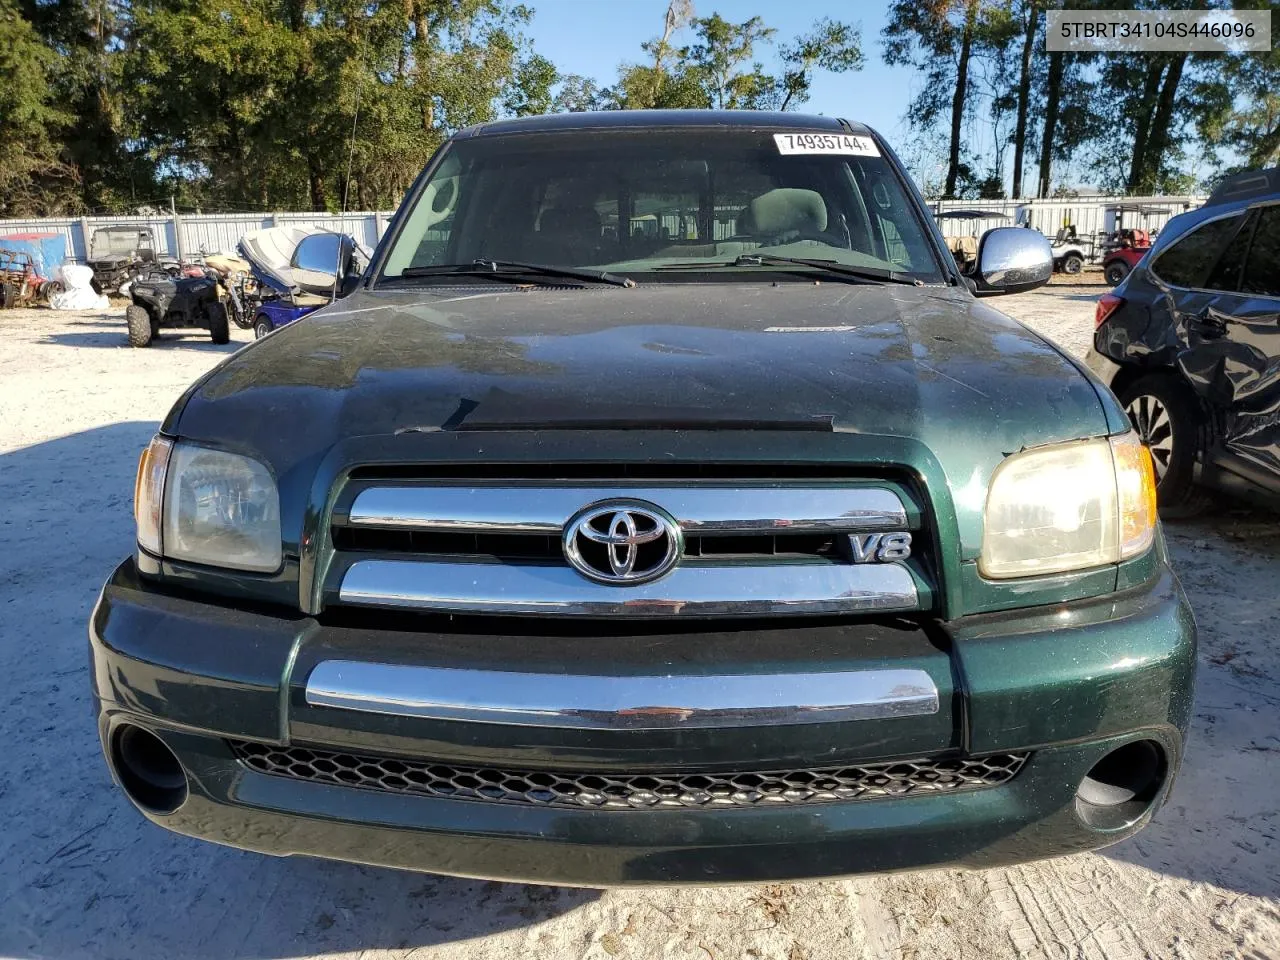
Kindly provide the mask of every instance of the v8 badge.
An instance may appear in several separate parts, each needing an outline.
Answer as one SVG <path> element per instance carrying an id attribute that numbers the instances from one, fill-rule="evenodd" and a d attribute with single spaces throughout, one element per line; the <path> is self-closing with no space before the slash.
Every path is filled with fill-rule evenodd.
<path id="1" fill-rule="evenodd" d="M 892 532 L 894 533 L 850 534 L 849 541 L 853 562 L 857 564 L 876 562 L 892 562 L 905 560 L 911 556 L 911 534 L 906 532 Z"/>

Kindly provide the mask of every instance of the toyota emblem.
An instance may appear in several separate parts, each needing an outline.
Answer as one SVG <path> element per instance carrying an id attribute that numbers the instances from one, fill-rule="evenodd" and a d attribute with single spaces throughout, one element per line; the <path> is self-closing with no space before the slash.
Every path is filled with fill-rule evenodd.
<path id="1" fill-rule="evenodd" d="M 573 516 L 565 526 L 562 543 L 565 557 L 578 572 L 594 581 L 616 585 L 633 585 L 654 580 L 668 572 L 680 559 L 683 541 L 678 524 L 666 513 L 654 505 L 638 501 L 614 500 L 592 504 Z"/>

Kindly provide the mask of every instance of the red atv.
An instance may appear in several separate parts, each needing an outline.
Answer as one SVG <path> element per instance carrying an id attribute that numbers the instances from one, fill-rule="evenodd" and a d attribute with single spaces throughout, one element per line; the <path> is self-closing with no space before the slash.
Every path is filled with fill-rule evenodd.
<path id="1" fill-rule="evenodd" d="M 1107 252 L 1103 260 L 1104 275 L 1107 283 L 1113 287 L 1119 284 L 1137 264 L 1151 247 L 1150 234 L 1145 230 L 1136 229 L 1118 231 L 1117 245 Z"/>

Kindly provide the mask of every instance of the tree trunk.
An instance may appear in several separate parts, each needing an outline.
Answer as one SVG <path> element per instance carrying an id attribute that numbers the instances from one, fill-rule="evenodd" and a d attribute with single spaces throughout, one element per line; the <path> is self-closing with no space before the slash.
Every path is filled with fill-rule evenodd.
<path id="1" fill-rule="evenodd" d="M 327 196 L 323 171 L 317 157 L 311 154 L 308 158 L 308 175 L 311 203 L 313 211 L 322 212 L 328 210 Z"/>
<path id="2" fill-rule="evenodd" d="M 1184 68 L 1187 54 L 1181 53 L 1175 55 L 1167 70 L 1159 96 L 1149 137 L 1144 166 L 1141 171 L 1139 185 L 1144 193 L 1155 192 L 1159 185 L 1159 177 L 1163 159 L 1169 143 L 1169 130 L 1172 123 L 1177 91 Z"/>
<path id="3" fill-rule="evenodd" d="M 967 91 L 969 62 L 970 60 L 977 13 L 977 0 L 966 0 L 965 18 L 957 74 L 956 86 L 952 104 L 951 127 L 948 166 L 944 194 L 945 198 L 954 198 L 959 172 L 961 132 Z"/>
<path id="4" fill-rule="evenodd" d="M 1052 52 L 1047 55 L 1049 59 L 1046 86 L 1046 98 L 1044 114 L 1044 125 L 1039 164 L 1039 182 L 1037 197 L 1047 198 L 1050 192 L 1053 151 L 1057 122 L 1060 110 L 1062 81 L 1065 73 L 1066 62 L 1064 52 Z"/>
<path id="5" fill-rule="evenodd" d="M 1152 128 L 1153 116 L 1166 63 L 1162 58 L 1152 58 L 1147 65 L 1139 111 L 1134 128 L 1134 140 L 1129 173 L 1126 181 L 1128 192 L 1132 193 L 1138 190 L 1147 162 L 1147 152 Z"/>
<path id="6" fill-rule="evenodd" d="M 1022 53 L 1014 144 L 1015 148 L 1012 179 L 1012 198 L 1017 199 L 1022 197 L 1023 168 L 1026 143 L 1027 122 L 1031 88 L 1031 63 L 1039 12 L 1036 0 L 1029 0 L 1027 12 L 1027 23 Z"/>

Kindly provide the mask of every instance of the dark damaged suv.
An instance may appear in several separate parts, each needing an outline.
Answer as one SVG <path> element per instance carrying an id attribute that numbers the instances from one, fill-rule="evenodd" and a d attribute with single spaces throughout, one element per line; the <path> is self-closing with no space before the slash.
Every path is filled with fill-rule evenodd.
<path id="1" fill-rule="evenodd" d="M 1096 332 L 1087 363 L 1116 392 L 1153 457 L 1161 510 L 1168 516 L 1189 515 L 1208 504 L 1207 488 L 1236 493 L 1280 510 L 1280 167 L 1238 174 L 1220 184 L 1202 208 L 1173 218 L 1136 269 L 1112 292 L 1101 297 L 1096 312 Z"/>
<path id="2" fill-rule="evenodd" d="M 1182 756 L 1195 664 L 1195 628 L 1157 527 L 1151 461 L 1114 396 L 1080 365 L 973 294 L 1031 289 L 1048 279 L 1052 258 L 1043 236 L 1013 227 L 986 234 L 971 278 L 960 274 L 896 157 L 872 130 L 836 119 L 754 113 L 622 112 L 506 121 L 461 131 L 432 158 L 363 275 L 335 277 L 346 298 L 233 354 L 182 396 L 141 459 L 136 496 L 137 549 L 108 580 L 90 624 L 99 731 L 113 777 L 148 819 L 178 832 L 271 854 L 308 854 L 454 874 L 585 885 L 766 880 L 955 864 L 988 866 L 1098 847 L 1138 831 L 1167 797 Z M 334 271 L 304 247 L 301 265 Z"/>

